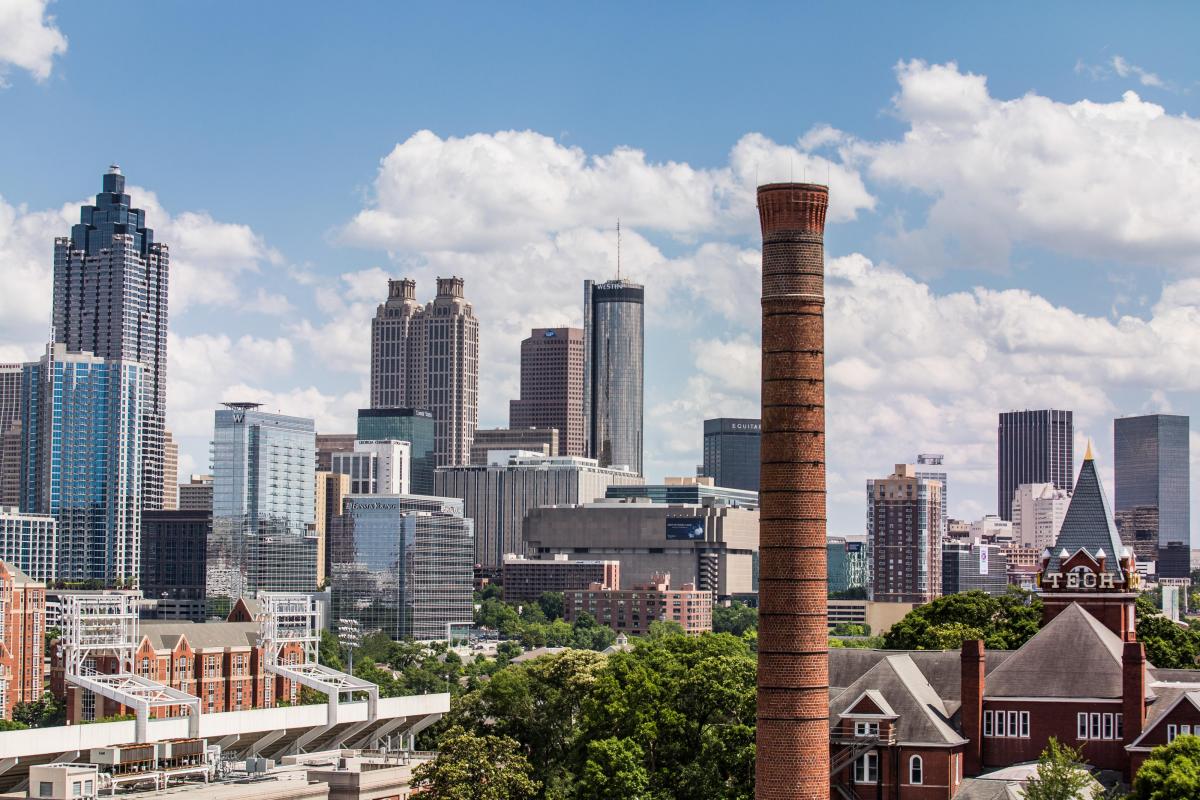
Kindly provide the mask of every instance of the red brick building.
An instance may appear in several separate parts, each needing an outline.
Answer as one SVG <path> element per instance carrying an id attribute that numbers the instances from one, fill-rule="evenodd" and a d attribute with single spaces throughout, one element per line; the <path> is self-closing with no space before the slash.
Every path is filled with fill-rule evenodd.
<path id="1" fill-rule="evenodd" d="M 1134 605 L 1139 586 L 1132 553 L 1121 545 L 1090 452 L 1082 467 L 1071 505 L 1053 550 L 1043 552 L 1038 580 L 1044 609 L 1043 627 L 1017 651 L 986 651 L 981 641 L 967 641 L 960 652 L 830 650 L 832 797 L 893 798 L 900 800 L 1003 798 L 996 781 L 975 779 L 991 772 L 1036 760 L 1051 738 L 1081 749 L 1091 767 L 1122 772 L 1128 781 L 1152 749 L 1186 733 L 1200 733 L 1200 670 L 1161 670 L 1148 663 L 1135 632 Z"/>
<path id="2" fill-rule="evenodd" d="M 201 713 L 209 713 L 273 707 L 283 702 L 296 703 L 300 688 L 295 682 L 283 679 L 265 669 L 263 648 L 259 644 L 260 625 L 256 622 L 238 621 L 196 623 L 183 621 L 143 621 L 140 625 L 140 639 L 134 658 L 134 673 L 200 698 Z M 69 723 L 131 712 L 119 704 L 65 684 L 62 665 L 56 657 L 52 667 L 51 689 L 57 697 L 65 697 Z M 282 657 L 289 663 L 299 663 L 303 657 L 301 645 L 293 644 L 284 648 Z M 101 658 L 94 666 L 99 672 L 111 674 L 118 670 L 116 658 Z M 179 713 L 179 708 L 152 709 L 152 716 L 161 717 Z"/>
<path id="3" fill-rule="evenodd" d="M 530 559 L 523 556 L 511 555 L 505 556 L 502 569 L 502 583 L 505 601 L 536 601 L 544 592 L 565 592 L 588 589 L 594 582 L 606 587 L 620 587 L 620 560 L 568 560 L 566 554 L 555 554 L 552 559 Z"/>
<path id="4" fill-rule="evenodd" d="M 574 622 L 582 612 L 590 613 L 599 623 L 610 627 L 619 633 L 642 635 L 647 633 L 651 624 L 657 621 L 673 621 L 679 623 L 687 634 L 696 634 L 712 630 L 712 592 L 698 590 L 690 582 L 677 589 L 669 588 L 670 574 L 654 575 L 651 583 L 635 586 L 630 590 L 618 590 L 595 583 L 589 589 L 566 592 L 564 617 L 567 622 Z"/>
<path id="5" fill-rule="evenodd" d="M 0 719 L 11 719 L 14 706 L 19 703 L 36 701 L 42 697 L 44 684 L 45 616 L 46 604 L 45 585 L 33 580 L 13 565 L 0 560 Z"/>

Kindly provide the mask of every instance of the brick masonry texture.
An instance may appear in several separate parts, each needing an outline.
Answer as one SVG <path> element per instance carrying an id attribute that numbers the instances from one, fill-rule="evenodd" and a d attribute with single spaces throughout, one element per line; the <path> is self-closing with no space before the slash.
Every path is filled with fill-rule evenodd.
<path id="1" fill-rule="evenodd" d="M 828 683 L 826 576 L 824 338 L 824 272 L 823 231 L 828 200 L 828 188 L 815 184 L 766 184 L 757 190 L 763 241 L 762 282 L 762 456 L 760 486 L 760 563 L 756 794 L 759 800 L 828 800 L 829 788 Z"/>

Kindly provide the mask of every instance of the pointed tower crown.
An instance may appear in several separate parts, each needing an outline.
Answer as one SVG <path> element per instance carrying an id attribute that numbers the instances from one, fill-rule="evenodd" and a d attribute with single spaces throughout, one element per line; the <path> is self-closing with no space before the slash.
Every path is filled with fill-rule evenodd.
<path id="1" fill-rule="evenodd" d="M 1104 553 L 1121 553 L 1121 543 L 1103 487 L 1099 479 L 1089 444 L 1070 503 L 1055 545 L 1060 554 L 1049 559 L 1048 572 L 1059 572 L 1065 559 L 1082 550 L 1098 562 Z M 1105 563 L 1105 572 L 1121 575 L 1121 565 L 1117 559 L 1108 559 Z"/>

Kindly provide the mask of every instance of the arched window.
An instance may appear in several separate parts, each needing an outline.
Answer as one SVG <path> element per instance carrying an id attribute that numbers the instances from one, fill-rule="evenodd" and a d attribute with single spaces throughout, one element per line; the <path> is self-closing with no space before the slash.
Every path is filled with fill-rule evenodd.
<path id="1" fill-rule="evenodd" d="M 910 760 L 910 784 L 914 784 L 918 785 L 923 783 L 923 760 L 919 755 L 913 755 Z"/>

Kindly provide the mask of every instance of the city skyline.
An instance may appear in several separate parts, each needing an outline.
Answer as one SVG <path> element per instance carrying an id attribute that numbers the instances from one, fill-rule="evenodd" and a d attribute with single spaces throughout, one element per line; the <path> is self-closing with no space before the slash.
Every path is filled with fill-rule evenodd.
<path id="1" fill-rule="evenodd" d="M 671 125 L 667 135 L 642 122 L 599 123 L 595 112 L 572 105 L 560 114 L 486 106 L 477 117 L 436 111 L 428 94 L 408 116 L 367 120 L 334 155 L 304 137 L 255 178 L 245 160 L 271 139 L 241 140 L 241 154 L 218 142 L 200 169 L 177 163 L 179 149 L 207 152 L 187 136 L 166 148 L 138 133 L 120 142 L 78 142 L 63 152 L 27 148 L 85 87 L 82 67 L 100 46 L 93 9 L 54 8 L 67 49 L 44 59 L 42 81 L 18 65 L 7 70 L 0 101 L 15 123 L 0 138 L 22 157 L 5 160 L 0 219 L 8 220 L 0 252 L 16 288 L 0 301 L 0 362 L 31 361 L 40 355 L 49 321 L 51 248 L 95 188 L 95 174 L 111 162 L 123 164 L 132 195 L 159 239 L 171 243 L 171 334 L 167 424 L 181 444 L 180 474 L 204 473 L 212 407 L 221 400 L 256 399 L 272 411 L 316 417 L 318 432 L 352 432 L 355 412 L 369 405 L 365 389 L 370 316 L 387 278 L 413 277 L 424 288 L 438 275 L 463 274 L 481 325 L 480 427 L 502 426 L 518 386 L 520 342 L 532 328 L 582 324 L 578 289 L 584 277 L 615 277 L 615 219 L 623 219 L 622 273 L 646 285 L 646 472 L 650 479 L 695 471 L 705 417 L 755 416 L 757 396 L 754 270 L 752 183 L 804 175 L 832 183 L 829 240 L 830 534 L 861 533 L 863 479 L 879 471 L 864 454 L 876 451 L 885 465 L 919 452 L 944 452 L 955 484 L 949 514 L 970 519 L 995 509 L 994 414 L 1021 408 L 1074 408 L 1077 452 L 1092 438 L 1111 486 L 1113 417 L 1143 413 L 1193 414 L 1195 347 L 1187 170 L 1175 178 L 1149 166 L 1193 145 L 1197 101 L 1179 83 L 1190 67 L 1129 34 L 1101 52 L 1091 36 L 1068 36 L 1063 19 L 1046 23 L 1065 42 L 1057 54 L 1020 67 L 966 38 L 957 51 L 910 34 L 840 79 L 852 101 L 804 86 L 777 119 L 740 111 L 702 136 Z M 960 170 L 974 141 L 960 117 L 998 138 L 997 161 L 983 165 L 988 184 Z M 1008 128 L 1074 158 L 1062 173 L 998 131 Z M 934 131 L 950 137 L 944 160 L 933 162 L 920 142 Z M 1148 162 L 1114 144 L 1137 135 L 1152 149 Z M 131 26 L 153 25 L 185 11 L 150 11 Z M 629 92 L 628 119 L 649 106 L 640 88 Z M 1118 222 L 1136 216 L 1154 218 L 1156 228 L 1132 231 Z M 1096 195 L 1075 177 L 1102 172 L 1108 176 Z M 456 227 L 452 197 L 462 195 L 470 214 Z M 751 82 L 747 64 L 728 67 L 734 84 Z M 115 114 L 87 101 L 99 124 Z M 151 94 L 170 74 L 144 76 Z M 507 68 L 534 75 L 536 58 Z M 1104 120 L 1088 111 L 1085 99 L 1105 109 Z M 532 168 L 541 162 L 558 165 L 557 175 Z M 431 164 L 431 178 L 418 180 L 421 163 Z M 537 204 L 513 200 L 543 191 Z M 296 90 L 285 80 L 279 102 Z M 239 89 L 228 102 L 249 102 Z"/>

